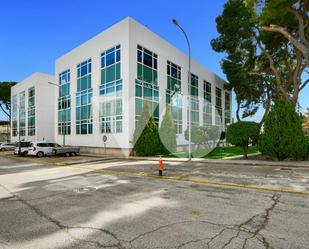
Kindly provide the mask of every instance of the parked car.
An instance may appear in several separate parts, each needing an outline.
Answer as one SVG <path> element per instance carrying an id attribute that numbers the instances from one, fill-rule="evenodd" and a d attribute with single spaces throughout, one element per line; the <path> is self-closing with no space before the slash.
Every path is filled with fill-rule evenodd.
<path id="1" fill-rule="evenodd" d="M 15 149 L 15 145 L 10 143 L 3 143 L 1 144 L 0 145 L 0 151 L 13 151 Z"/>
<path id="2" fill-rule="evenodd" d="M 32 142 L 28 148 L 28 155 L 32 155 L 34 156 L 41 157 L 49 155 L 52 155 L 53 150 L 57 145 L 57 144 L 44 141 L 40 142 Z"/>
<path id="3" fill-rule="evenodd" d="M 21 141 L 20 144 L 20 154 L 24 156 L 28 154 L 28 150 L 31 143 L 30 141 Z M 19 143 L 18 141 L 15 145 L 15 149 L 14 154 L 19 155 Z"/>
<path id="4" fill-rule="evenodd" d="M 80 147 L 73 146 L 65 147 L 61 146 L 57 144 L 55 148 L 54 147 L 52 151 L 53 155 L 70 156 L 76 156 L 80 151 Z"/>

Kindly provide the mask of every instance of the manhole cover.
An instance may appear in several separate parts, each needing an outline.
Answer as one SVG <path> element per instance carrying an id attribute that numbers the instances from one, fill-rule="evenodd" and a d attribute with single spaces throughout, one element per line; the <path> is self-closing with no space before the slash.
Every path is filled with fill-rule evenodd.
<path id="1" fill-rule="evenodd" d="M 280 170 L 293 170 L 291 168 L 287 168 L 283 167 L 284 168 L 280 168 Z"/>
<path id="2" fill-rule="evenodd" d="M 94 192 L 98 189 L 96 187 L 86 186 L 85 187 L 81 187 L 74 190 L 75 192 L 81 194 L 89 192 Z"/>

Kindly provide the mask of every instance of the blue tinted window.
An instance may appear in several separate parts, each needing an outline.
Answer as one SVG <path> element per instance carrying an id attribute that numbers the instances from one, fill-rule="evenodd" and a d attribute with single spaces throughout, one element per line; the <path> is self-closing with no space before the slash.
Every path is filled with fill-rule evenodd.
<path id="1" fill-rule="evenodd" d="M 116 55 L 116 61 L 119 62 L 120 60 L 120 50 L 117 50 Z"/>
<path id="2" fill-rule="evenodd" d="M 106 59 L 106 66 L 107 66 L 111 65 L 115 63 L 115 54 L 113 53 L 109 53 L 111 54 L 107 54 Z"/>
<path id="3" fill-rule="evenodd" d="M 87 63 L 86 65 L 82 65 L 81 70 L 81 76 L 83 76 L 87 74 Z"/>

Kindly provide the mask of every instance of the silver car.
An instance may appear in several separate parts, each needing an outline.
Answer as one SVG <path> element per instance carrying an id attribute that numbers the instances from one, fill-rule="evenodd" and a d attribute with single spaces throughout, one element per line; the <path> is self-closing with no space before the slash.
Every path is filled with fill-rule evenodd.
<path id="1" fill-rule="evenodd" d="M 0 145 L 0 151 L 11 151 L 15 150 L 15 145 L 10 143 L 3 143 L 1 144 Z"/>

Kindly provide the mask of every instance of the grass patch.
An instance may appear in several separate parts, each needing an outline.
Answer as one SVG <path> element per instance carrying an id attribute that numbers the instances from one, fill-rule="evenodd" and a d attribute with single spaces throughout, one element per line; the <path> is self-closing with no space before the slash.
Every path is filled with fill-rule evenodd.
<path id="1" fill-rule="evenodd" d="M 193 159 L 194 158 L 215 159 L 219 159 L 229 157 L 241 155 L 243 155 L 243 151 L 242 147 L 234 146 L 231 147 L 217 147 L 207 154 L 206 155 L 207 151 L 199 150 L 201 151 L 192 152 Z M 189 153 L 185 152 L 179 152 L 175 153 L 171 153 L 163 156 L 166 157 L 170 157 L 187 158 Z M 250 146 L 248 149 L 248 154 L 257 153 L 258 151 L 258 147 L 256 146 Z"/>

